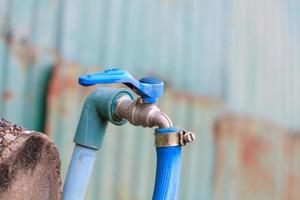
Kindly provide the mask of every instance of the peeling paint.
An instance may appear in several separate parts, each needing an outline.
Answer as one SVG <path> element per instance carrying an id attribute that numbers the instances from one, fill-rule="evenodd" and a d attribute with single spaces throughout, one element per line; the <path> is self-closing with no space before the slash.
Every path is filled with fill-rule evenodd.
<path id="1" fill-rule="evenodd" d="M 214 175 L 214 186 L 215 200 L 224 199 L 223 197 L 231 196 L 225 199 L 254 199 L 271 200 L 276 199 L 295 200 L 300 196 L 300 191 L 296 189 L 300 184 L 300 176 L 293 172 L 300 170 L 300 159 L 296 159 L 293 156 L 295 148 L 299 152 L 300 136 L 294 137 L 295 132 L 271 123 L 258 120 L 249 116 L 237 115 L 225 115 L 216 122 L 214 134 L 215 136 L 216 153 Z"/>
<path id="2" fill-rule="evenodd" d="M 10 101 L 14 96 L 13 92 L 8 90 L 5 90 L 2 95 L 3 100 L 6 101 Z"/>

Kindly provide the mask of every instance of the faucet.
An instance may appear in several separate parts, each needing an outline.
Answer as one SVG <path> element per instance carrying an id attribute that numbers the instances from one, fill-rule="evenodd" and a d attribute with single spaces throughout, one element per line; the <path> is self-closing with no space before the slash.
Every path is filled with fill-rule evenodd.
<path id="1" fill-rule="evenodd" d="M 157 107 L 157 99 L 163 95 L 164 82 L 152 77 L 146 77 L 139 80 L 134 79 L 132 75 L 126 71 L 118 68 L 114 68 L 96 73 L 79 77 L 79 84 L 85 86 L 89 86 L 97 84 L 107 84 L 122 83 L 136 93 L 137 99 L 128 89 L 103 88 L 99 88 L 94 91 L 86 98 L 74 138 L 75 146 L 69 167 L 63 193 L 63 200 L 80 200 L 84 199 L 90 177 L 96 157 L 96 152 L 101 148 L 107 125 L 110 122 L 116 125 L 122 125 L 129 121 L 132 125 L 152 128 L 155 127 L 155 142 L 157 159 L 155 185 L 152 200 L 175 200 L 177 197 L 180 173 L 181 147 L 195 140 L 195 134 L 173 126 L 171 119 Z"/>

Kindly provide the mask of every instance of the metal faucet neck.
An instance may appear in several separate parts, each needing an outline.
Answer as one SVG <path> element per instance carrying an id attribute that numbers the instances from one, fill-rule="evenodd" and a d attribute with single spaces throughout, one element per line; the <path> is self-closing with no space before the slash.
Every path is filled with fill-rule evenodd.
<path id="1" fill-rule="evenodd" d="M 124 97 L 120 98 L 117 104 L 115 113 L 118 118 L 122 119 L 126 119 L 132 124 L 136 126 L 148 127 L 150 128 L 154 127 L 165 128 L 172 127 L 173 125 L 172 121 L 170 119 L 165 113 L 161 112 L 156 103 L 148 103 L 144 102 L 142 98 L 137 98 L 136 100 L 132 100 L 128 97 L 124 96 Z"/>

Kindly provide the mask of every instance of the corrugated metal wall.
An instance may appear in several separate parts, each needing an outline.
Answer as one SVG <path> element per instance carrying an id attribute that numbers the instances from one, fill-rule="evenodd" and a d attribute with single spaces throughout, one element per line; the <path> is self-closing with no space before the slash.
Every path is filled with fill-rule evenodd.
<path id="1" fill-rule="evenodd" d="M 261 200 L 270 199 L 295 200 L 300 198 L 299 186 L 300 182 L 299 160 L 300 162 L 299 147 L 300 137 L 299 132 L 294 132 L 265 121 L 249 118 L 251 117 L 227 115 L 219 119 L 216 124 L 214 135 L 216 158 L 214 176 L 214 195 L 215 199 L 238 199 L 253 200 L 251 199 Z"/>
<path id="2" fill-rule="evenodd" d="M 215 153 L 215 148 L 224 141 L 231 140 L 238 146 L 243 143 L 238 138 L 222 137 L 220 143 L 213 138 L 213 124 L 220 113 L 229 112 L 249 114 L 253 117 L 270 121 L 293 130 L 300 129 L 300 40 L 300 2 L 296 0 L 255 0 L 251 1 L 241 0 L 130 0 L 126 1 L 116 0 L 105 1 L 89 0 L 0 0 L 0 93 L 2 97 L 0 104 L 0 116 L 33 129 L 42 130 L 45 124 L 47 134 L 52 136 L 60 149 L 65 174 L 72 149 L 72 139 L 86 91 L 77 85 L 76 78 L 79 74 L 86 72 L 90 66 L 116 66 L 124 68 L 138 77 L 151 74 L 159 77 L 168 83 L 168 90 L 161 102 L 162 109 L 169 113 L 177 125 L 197 132 L 198 140 L 195 144 L 185 148 L 180 199 L 240 199 L 236 196 L 231 196 L 238 190 L 233 187 L 226 193 L 226 180 L 229 179 L 242 184 L 242 179 L 235 180 L 225 176 L 218 176 L 220 180 L 224 178 L 225 182 L 214 180 L 216 172 L 226 175 L 228 169 L 235 169 L 236 165 L 224 162 L 225 168 L 218 167 L 214 161 L 228 157 Z M 89 199 L 150 199 L 152 188 L 155 161 L 151 131 L 129 126 L 123 127 L 109 127 L 103 150 L 99 153 L 99 157 L 89 193 Z M 269 192 L 262 199 L 297 199 L 295 195 L 285 198 Z M 230 142 L 222 151 L 229 156 L 240 149 L 231 147 Z M 300 168 L 298 160 L 295 156 L 291 170 Z M 285 156 L 273 162 L 278 163 L 285 162 Z M 276 151 L 270 151 L 266 156 L 276 156 Z M 278 141 L 273 135 L 269 133 L 268 137 Z M 275 170 L 272 163 L 266 166 Z M 282 135 L 290 135 L 289 130 Z M 276 181 L 281 186 L 285 182 Z"/>

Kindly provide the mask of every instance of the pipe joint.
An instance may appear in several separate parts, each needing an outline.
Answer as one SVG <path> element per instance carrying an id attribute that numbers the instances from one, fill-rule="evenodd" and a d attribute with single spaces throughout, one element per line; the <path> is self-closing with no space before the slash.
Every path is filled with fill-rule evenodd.
<path id="1" fill-rule="evenodd" d="M 93 92 L 89 95 L 85 101 L 75 135 L 74 140 L 76 144 L 97 150 L 101 147 L 107 125 L 109 121 L 116 125 L 120 125 L 124 124 L 128 120 L 118 118 L 115 114 L 115 110 L 117 103 L 121 98 L 125 97 L 128 99 L 133 99 L 132 95 L 129 91 L 124 89 L 102 88 L 98 88 Z"/>

